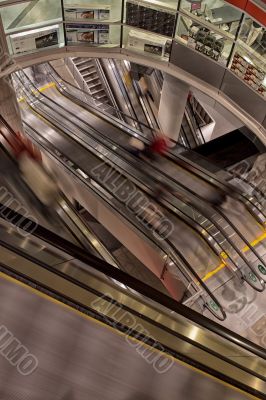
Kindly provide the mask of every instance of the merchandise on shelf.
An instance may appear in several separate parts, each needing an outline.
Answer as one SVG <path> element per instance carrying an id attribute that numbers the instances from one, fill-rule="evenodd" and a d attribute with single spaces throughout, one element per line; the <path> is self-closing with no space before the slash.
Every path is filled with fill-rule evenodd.
<path id="1" fill-rule="evenodd" d="M 128 38 L 126 47 L 129 48 L 140 51 L 145 51 L 143 52 L 150 53 L 162 57 L 168 56 L 170 53 L 171 41 L 156 35 L 148 34 L 135 30 L 129 30 Z"/>
<path id="2" fill-rule="evenodd" d="M 66 35 L 68 43 L 80 43 L 101 44 L 109 44 L 109 25 L 95 24 L 66 24 Z"/>
<path id="3" fill-rule="evenodd" d="M 110 6 L 108 5 L 89 5 L 88 7 L 84 7 L 84 5 L 72 4 L 73 5 L 68 5 L 68 7 L 64 9 L 65 17 L 66 20 L 108 20 L 110 17 Z"/>
<path id="4" fill-rule="evenodd" d="M 37 29 L 17 34 L 10 35 L 10 41 L 12 48 L 14 54 L 18 54 L 31 51 L 38 50 L 49 47 L 58 46 L 59 42 L 59 25 L 56 26 Z"/>
<path id="5" fill-rule="evenodd" d="M 226 65 L 227 60 L 222 54 L 224 47 L 224 38 L 217 37 L 215 33 L 206 28 L 201 28 L 192 26 L 189 32 L 189 36 L 187 40 L 188 47 L 190 47 L 196 50 L 217 61 L 221 64 Z"/>
<path id="6" fill-rule="evenodd" d="M 156 8 L 156 6 L 149 6 L 144 2 L 131 0 L 126 3 L 126 23 L 129 25 L 160 34 L 167 36 L 172 37 L 174 33 L 175 19 L 175 12 L 166 11 L 160 8 Z"/>
<path id="7" fill-rule="evenodd" d="M 265 96 L 266 89 L 263 83 L 265 77 L 265 73 L 260 69 L 246 60 L 239 53 L 235 53 L 234 57 L 232 61 L 231 70 L 233 72 L 261 95 Z"/>

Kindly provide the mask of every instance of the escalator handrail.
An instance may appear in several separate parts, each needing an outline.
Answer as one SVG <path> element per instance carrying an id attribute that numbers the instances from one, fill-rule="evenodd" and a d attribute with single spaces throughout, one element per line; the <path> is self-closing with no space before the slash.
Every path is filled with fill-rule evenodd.
<path id="1" fill-rule="evenodd" d="M 264 360 L 266 360 L 266 352 L 263 348 L 219 324 L 213 321 L 193 310 L 179 303 L 172 298 L 121 270 L 96 257 L 63 238 L 41 226 L 37 225 L 33 235 L 34 236 L 63 252 L 69 255 L 73 258 L 86 264 L 101 273 L 131 288 L 140 294 L 161 305 L 177 313 L 188 320 L 212 332 Z M 22 216 L 15 211 L 5 206 L 12 221 L 12 224 L 19 227 Z M 25 222 L 24 226 L 19 228 L 31 234 L 30 225 L 31 221 L 23 216 Z M 4 205 L 0 203 L 0 209 Z"/>

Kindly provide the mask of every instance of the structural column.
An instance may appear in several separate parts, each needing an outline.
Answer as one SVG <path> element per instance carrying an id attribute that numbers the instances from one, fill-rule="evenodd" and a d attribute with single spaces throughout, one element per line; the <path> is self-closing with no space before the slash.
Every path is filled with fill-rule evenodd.
<path id="1" fill-rule="evenodd" d="M 9 77 L 5 77 L 0 79 L 0 113 L 3 118 L 7 121 L 14 131 L 22 131 L 22 124 L 21 117 L 15 91 L 13 87 L 11 79 Z"/>
<path id="2" fill-rule="evenodd" d="M 189 93 L 189 86 L 176 78 L 171 76 L 167 74 L 164 74 L 163 86 L 162 90 L 158 116 L 161 127 L 164 134 L 176 142 L 179 136 L 182 122 L 188 97 Z"/>

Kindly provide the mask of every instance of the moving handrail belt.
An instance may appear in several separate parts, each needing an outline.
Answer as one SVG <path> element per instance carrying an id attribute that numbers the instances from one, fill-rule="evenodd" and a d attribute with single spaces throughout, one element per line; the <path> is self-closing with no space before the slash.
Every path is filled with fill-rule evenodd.
<path id="1" fill-rule="evenodd" d="M 145 305 L 145 298 L 159 304 L 176 313 L 171 318 L 178 318 L 181 316 L 191 323 L 206 330 L 214 333 L 240 349 L 246 350 L 250 353 L 262 360 L 266 360 L 266 351 L 253 343 L 216 323 L 178 303 L 174 300 L 133 277 L 84 251 L 40 226 L 38 226 L 34 233 L 34 237 L 63 252 L 87 265 L 91 268 L 129 287 L 144 297 L 143 300 Z M 258 387 L 246 387 L 233 378 L 236 376 L 230 378 L 226 372 L 220 374 L 210 369 L 205 369 L 203 364 L 195 362 L 184 354 L 183 356 L 168 347 L 166 341 L 165 352 L 169 352 L 174 357 L 182 359 L 189 364 L 191 362 L 195 367 L 200 369 L 242 389 L 262 399 L 264 398 L 264 394 L 256 390 Z M 227 358 L 226 353 L 219 353 L 203 346 L 196 340 L 192 340 L 188 337 L 183 336 L 177 332 L 173 332 L 178 338 L 192 344 L 200 349 L 204 350 L 211 355 L 217 357 L 221 360 L 225 361 L 230 365 L 237 368 L 244 373 L 251 374 L 253 380 L 257 379 L 261 382 L 265 382 L 266 378 L 255 370 L 247 368 L 245 365 L 234 361 L 231 357 Z M 44 268 L 57 275 L 62 277 L 80 287 L 89 290 L 84 284 L 70 276 L 66 276 L 63 272 L 40 263 L 40 268 Z M 16 212 L 9 210 L 12 216 L 12 220 L 14 225 L 22 218 Z M 166 329 L 166 335 L 170 332 L 155 320 L 151 322 L 159 329 Z M 38 288 L 42 286 L 42 282 L 32 280 L 34 286 Z M 10 250 L 13 247 L 0 240 L 0 244 Z M 128 310 L 135 315 L 141 316 L 138 310 Z M 10 270 L 14 277 L 14 269 L 7 267 L 7 274 Z M 22 257 L 25 256 L 22 251 L 18 250 L 18 255 Z M 49 293 L 49 287 L 44 287 L 46 293 Z M 0 268 L 5 271 L 5 265 L 1 264 Z M 59 292 L 54 294 L 58 297 L 58 293 L 60 296 L 60 288 L 58 288 Z M 71 301 L 71 293 L 66 297 Z M 82 307 L 78 306 L 78 310 L 82 311 Z M 148 340 L 147 344 L 153 345 Z M 28 275 L 22 275 L 25 279 Z M 25 227 L 29 226 L 26 222 Z M 29 257 L 29 260 L 35 261 Z M 38 267 L 38 261 L 35 266 Z M 125 300 L 124 296 L 120 298 Z"/>
<path id="2" fill-rule="evenodd" d="M 259 357 L 266 361 L 266 350 L 241 336 L 191 309 L 179 303 L 170 297 L 123 271 L 118 269 L 113 266 L 89 253 L 85 250 L 78 247 L 72 243 L 41 226 L 39 224 L 34 231 L 34 237 L 38 238 L 41 240 L 76 259 L 80 260 L 92 268 L 121 283 L 129 287 L 144 296 L 160 304 L 182 316 L 194 323 L 214 333 Z M 7 209 L 11 217 L 12 223 L 15 226 L 20 223 L 21 215 L 7 207 Z M 31 221 L 24 217 L 25 221 L 22 229 L 31 233 L 30 224 Z M 4 206 L 0 202 L 0 207 Z"/>

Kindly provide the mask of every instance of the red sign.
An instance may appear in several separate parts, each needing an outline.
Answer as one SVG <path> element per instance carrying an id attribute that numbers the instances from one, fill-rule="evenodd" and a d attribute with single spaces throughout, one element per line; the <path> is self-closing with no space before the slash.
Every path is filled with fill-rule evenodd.
<path id="1" fill-rule="evenodd" d="M 266 0 L 225 0 L 229 3 L 243 10 L 253 18 L 257 21 L 264 26 L 266 25 Z"/>

